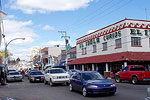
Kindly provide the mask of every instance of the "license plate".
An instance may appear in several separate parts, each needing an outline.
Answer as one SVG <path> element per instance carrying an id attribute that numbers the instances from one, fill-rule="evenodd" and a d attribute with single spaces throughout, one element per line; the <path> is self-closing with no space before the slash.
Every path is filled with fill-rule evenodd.
<path id="1" fill-rule="evenodd" d="M 41 79 L 36 79 L 38 81 Z"/>

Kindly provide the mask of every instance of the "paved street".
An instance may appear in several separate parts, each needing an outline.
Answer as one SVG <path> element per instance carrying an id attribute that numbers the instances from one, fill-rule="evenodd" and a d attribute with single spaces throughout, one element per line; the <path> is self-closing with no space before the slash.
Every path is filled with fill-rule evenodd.
<path id="1" fill-rule="evenodd" d="M 46 85 L 43 83 L 29 83 L 27 79 L 25 79 L 24 82 L 16 82 L 10 83 L 6 86 L 2 86 L 0 89 L 0 97 L 12 97 L 21 100 L 86 100 L 84 99 L 89 100 L 144 100 L 144 99 L 146 96 L 146 88 L 150 86 L 149 84 L 144 84 L 132 85 L 132 84 L 128 82 L 126 83 L 122 83 L 116 84 L 118 88 L 115 96 L 103 95 L 100 96 L 98 95 L 87 97 L 83 97 L 80 93 L 76 92 L 70 92 L 68 86 L 59 85 L 52 87 L 48 86 L 50 85 Z"/>

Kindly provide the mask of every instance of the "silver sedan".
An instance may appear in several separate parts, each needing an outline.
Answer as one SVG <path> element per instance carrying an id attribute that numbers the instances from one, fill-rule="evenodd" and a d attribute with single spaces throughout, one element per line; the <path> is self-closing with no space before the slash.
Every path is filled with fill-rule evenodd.
<path id="1" fill-rule="evenodd" d="M 21 74 L 17 72 L 11 72 L 7 74 L 7 79 L 8 83 L 10 81 L 22 81 L 23 78 Z"/>

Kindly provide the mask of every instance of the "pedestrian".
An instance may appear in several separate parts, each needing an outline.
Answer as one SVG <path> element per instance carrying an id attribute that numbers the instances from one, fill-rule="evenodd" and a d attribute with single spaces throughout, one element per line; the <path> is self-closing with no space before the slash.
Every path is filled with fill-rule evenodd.
<path id="1" fill-rule="evenodd" d="M 25 75 L 25 74 L 24 70 L 22 70 L 21 72 L 23 79 Z"/>

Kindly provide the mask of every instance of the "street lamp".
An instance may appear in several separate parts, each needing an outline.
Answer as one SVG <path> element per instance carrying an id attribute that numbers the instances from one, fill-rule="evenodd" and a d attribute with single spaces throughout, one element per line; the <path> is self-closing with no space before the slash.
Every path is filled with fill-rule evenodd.
<path id="1" fill-rule="evenodd" d="M 25 38 L 15 38 L 11 40 L 7 43 L 5 41 L 5 35 L 3 33 L 2 35 L 4 39 L 5 47 L 5 58 L 4 65 L 6 69 L 7 64 L 6 63 L 7 59 L 6 61 L 7 55 L 7 48 L 8 46 L 12 41 L 20 39 L 25 40 Z M 4 74 L 4 76 L 4 83 L 5 85 L 5 81 L 6 79 Z M 5 75 L 5 70 L 4 73 Z"/>
<path id="2" fill-rule="evenodd" d="M 12 41 L 20 39 L 25 40 L 25 38 L 15 38 L 11 40 L 7 43 L 5 41 L 5 62 L 4 63 L 6 68 L 6 60 L 7 56 L 6 58 L 7 54 L 6 56 L 7 52 L 7 48 L 8 46 Z M 5 39 L 5 35 L 3 34 L 4 39 Z"/>

